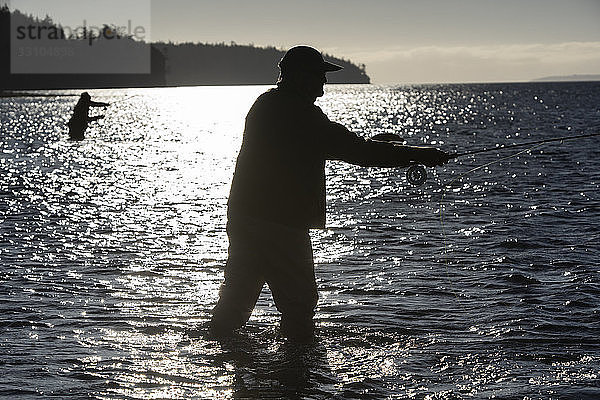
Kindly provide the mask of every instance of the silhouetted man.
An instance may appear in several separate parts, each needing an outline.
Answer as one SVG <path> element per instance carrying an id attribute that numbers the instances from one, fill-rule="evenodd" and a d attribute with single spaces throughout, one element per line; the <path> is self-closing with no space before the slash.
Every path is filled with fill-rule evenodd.
<path id="1" fill-rule="evenodd" d="M 91 97 L 88 92 L 83 92 L 74 108 L 73 114 L 67 125 L 69 128 L 69 137 L 73 140 L 83 140 L 85 132 L 88 126 L 88 123 L 104 118 L 104 115 L 99 115 L 91 117 L 89 115 L 89 107 L 105 107 L 109 106 L 109 103 L 91 101 Z"/>
<path id="2" fill-rule="evenodd" d="M 223 336 L 244 325 L 249 318 L 265 282 L 270 286 L 277 309 L 282 313 L 280 331 L 283 336 L 300 339 L 312 338 L 314 326 L 313 317 L 318 298 L 309 228 L 325 228 L 325 160 L 340 160 L 363 166 L 388 167 L 404 167 L 415 161 L 430 166 L 440 165 L 448 160 L 448 154 L 437 149 L 401 146 L 363 139 L 337 123 L 330 121 L 320 108 L 313 104 L 317 97 L 322 96 L 327 72 L 341 70 L 340 66 L 327 62 L 315 48 L 298 46 L 289 50 L 279 63 L 280 77 L 277 87 L 259 96 L 247 115 L 243 140 L 237 161 L 228 203 L 228 218 L 229 254 L 219 300 L 213 311 L 210 330 L 212 336 Z"/>

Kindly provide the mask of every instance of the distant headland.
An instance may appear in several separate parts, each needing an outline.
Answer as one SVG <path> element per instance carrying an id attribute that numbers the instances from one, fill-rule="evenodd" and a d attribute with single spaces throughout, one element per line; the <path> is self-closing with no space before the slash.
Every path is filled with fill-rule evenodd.
<path id="1" fill-rule="evenodd" d="M 149 73 L 86 73 L 65 73 L 61 71 L 49 73 L 11 73 L 11 22 L 18 21 L 25 26 L 41 26 L 42 32 L 56 35 L 62 42 L 63 48 L 82 41 L 65 34 L 61 25 L 54 22 L 48 17 L 41 20 L 4 6 L 0 8 L 0 92 L 13 90 L 143 87 L 210 85 L 239 85 L 272 84 L 276 82 L 278 75 L 277 63 L 286 51 L 272 47 L 258 47 L 251 45 L 240 45 L 233 42 L 212 44 L 200 43 L 183 43 L 179 44 L 159 42 L 149 43 L 141 42 L 126 36 L 121 41 L 135 49 L 146 46 L 148 53 Z M 328 82 L 335 83 L 369 84 L 370 80 L 364 64 L 357 65 L 350 61 L 325 54 L 327 60 L 343 66 L 344 70 L 328 75 Z M 110 27 L 105 25 L 104 31 L 113 34 Z M 28 30 L 19 30 L 19 34 L 26 35 Z"/>
<path id="2" fill-rule="evenodd" d="M 279 71 L 277 64 L 286 51 L 272 47 L 257 47 L 250 45 L 239 45 L 233 42 L 227 44 L 223 43 L 215 44 L 185 43 L 179 44 L 158 42 L 151 45 L 165 56 L 166 66 L 166 86 L 203 85 L 232 85 L 255 84 L 273 84 L 277 80 Z M 366 84 L 370 83 L 370 79 L 366 72 L 365 65 L 355 65 L 351 61 L 338 58 L 325 54 L 324 58 L 334 63 L 345 67 L 340 71 L 327 75 L 328 83 L 347 83 Z"/>
<path id="3" fill-rule="evenodd" d="M 575 75 L 555 76 L 551 76 L 534 79 L 533 82 L 577 82 L 596 81 L 600 81 L 600 74 L 573 74 Z"/>

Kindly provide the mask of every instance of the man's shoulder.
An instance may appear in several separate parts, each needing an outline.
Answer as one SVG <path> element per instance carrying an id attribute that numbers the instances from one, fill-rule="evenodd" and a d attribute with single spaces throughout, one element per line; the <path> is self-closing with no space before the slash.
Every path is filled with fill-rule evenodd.
<path id="1" fill-rule="evenodd" d="M 279 112 L 283 112 L 287 108 L 294 108 L 290 98 L 286 93 L 278 88 L 272 88 L 258 96 L 254 103 L 252 107 L 251 112 L 252 113 L 260 112 L 261 110 L 267 112 L 273 112 L 275 109 Z"/>
<path id="2" fill-rule="evenodd" d="M 289 99 L 289 95 L 284 91 L 277 87 L 269 89 L 265 92 L 258 96 L 256 102 L 280 102 Z"/>
<path id="3" fill-rule="evenodd" d="M 253 107 L 254 108 L 256 108 L 267 104 L 276 102 L 278 97 L 278 92 L 277 94 L 276 88 L 272 88 L 264 92 L 258 96 L 254 102 Z"/>

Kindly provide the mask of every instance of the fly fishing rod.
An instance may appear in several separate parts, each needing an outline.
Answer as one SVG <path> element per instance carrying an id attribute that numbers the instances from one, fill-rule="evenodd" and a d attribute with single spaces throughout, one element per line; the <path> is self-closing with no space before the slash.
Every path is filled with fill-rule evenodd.
<path id="1" fill-rule="evenodd" d="M 487 148 L 460 153 L 453 153 L 449 154 L 449 159 L 488 152 L 494 152 L 521 147 L 540 145 L 545 143 L 558 142 L 600 136 L 600 133 L 592 133 L 572 136 L 568 136 L 521 143 L 509 145 L 500 145 L 493 148 Z M 425 166 L 414 162 L 407 170 L 406 174 L 408 182 L 415 186 L 419 186 L 425 183 L 427 179 L 427 172 Z M 399 141 L 400 137 L 394 134 L 382 134 L 380 135 L 376 135 L 371 139 L 392 142 Z M 394 136 L 395 140 L 391 137 Z"/>
<path id="2" fill-rule="evenodd" d="M 600 133 L 594 133 L 592 134 L 587 134 L 571 136 L 562 137 L 549 139 L 544 140 L 534 141 L 510 145 L 501 145 L 493 148 L 476 150 L 463 153 L 459 153 L 451 154 L 451 158 L 455 158 L 464 156 L 483 153 L 508 149 L 520 147 L 531 146 L 538 144 L 542 144 L 546 143 L 555 142 L 585 138 L 597 136 L 600 136 Z"/>
<path id="3" fill-rule="evenodd" d="M 132 95 L 127 97 L 123 99 L 118 100 L 110 103 L 110 105 L 112 105 L 127 101 L 131 100 L 133 98 L 141 96 L 140 94 L 135 94 L 137 95 Z"/>

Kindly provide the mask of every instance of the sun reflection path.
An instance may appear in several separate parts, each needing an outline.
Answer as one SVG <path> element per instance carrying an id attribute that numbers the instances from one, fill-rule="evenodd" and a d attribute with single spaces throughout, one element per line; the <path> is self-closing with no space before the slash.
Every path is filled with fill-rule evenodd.
<path id="1" fill-rule="evenodd" d="M 137 398 L 227 398 L 231 395 L 232 375 L 226 368 L 217 370 L 202 358 L 213 352 L 204 341 L 189 343 L 188 332 L 206 320 L 210 305 L 215 302 L 228 242 L 224 234 L 226 201 L 236 155 L 240 146 L 245 114 L 263 87 L 203 87 L 199 88 L 148 89 L 136 91 L 139 95 L 129 103 L 124 102 L 103 122 L 113 128 L 112 133 L 102 129 L 90 132 L 90 140 L 81 144 L 85 150 L 82 154 L 95 154 L 101 173 L 87 175 L 83 195 L 94 189 L 90 200 L 98 207 L 110 229 L 103 226 L 102 240 L 118 258 L 121 272 L 110 284 L 111 297 L 105 306 L 117 312 L 120 327 L 79 331 L 80 345 L 97 347 L 97 355 L 85 361 L 84 369 L 113 379 L 115 387 L 109 391 L 118 396 Z M 123 96 L 120 92 L 99 91 L 93 97 Z M 81 163 L 90 163 L 90 158 L 82 158 Z M 127 261 L 124 255 L 128 253 L 134 256 Z M 128 355 L 115 357 L 120 351 Z"/>

